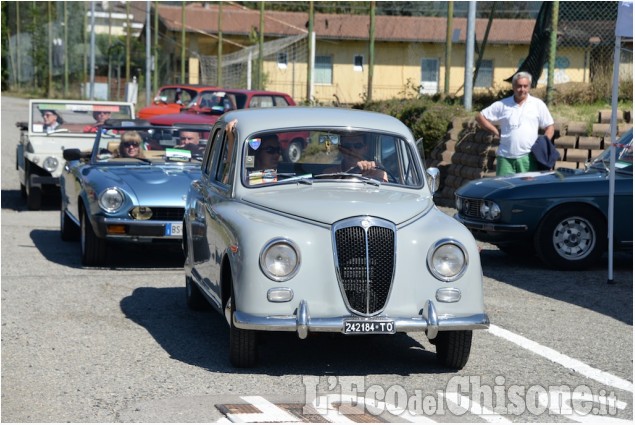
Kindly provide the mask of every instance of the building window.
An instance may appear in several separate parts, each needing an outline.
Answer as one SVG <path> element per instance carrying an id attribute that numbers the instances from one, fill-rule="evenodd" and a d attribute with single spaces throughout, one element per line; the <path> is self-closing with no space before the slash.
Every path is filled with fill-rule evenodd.
<path id="1" fill-rule="evenodd" d="M 279 52 L 277 56 L 277 64 L 279 69 L 287 69 L 288 60 L 288 56 L 286 52 Z"/>
<path id="2" fill-rule="evenodd" d="M 493 83 L 493 60 L 481 60 L 480 66 L 479 68 L 477 77 L 475 81 L 474 87 L 479 88 L 488 88 L 492 87 Z"/>
<path id="3" fill-rule="evenodd" d="M 363 56 L 361 55 L 355 55 L 354 58 L 354 71 L 362 72 L 363 70 Z"/>
<path id="4" fill-rule="evenodd" d="M 423 58 L 421 61 L 421 88 L 420 90 L 421 94 L 425 94 L 429 95 L 438 93 L 439 69 L 439 60 L 436 58 Z"/>
<path id="5" fill-rule="evenodd" d="M 314 82 L 317 84 L 332 84 L 333 80 L 333 71 L 332 60 L 331 56 L 315 56 L 315 71 Z"/>

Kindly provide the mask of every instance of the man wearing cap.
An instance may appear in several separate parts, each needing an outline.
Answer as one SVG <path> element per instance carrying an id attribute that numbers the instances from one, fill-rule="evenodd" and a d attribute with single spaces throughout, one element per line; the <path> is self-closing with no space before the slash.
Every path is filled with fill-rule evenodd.
<path id="1" fill-rule="evenodd" d="M 48 134 L 53 132 L 57 130 L 61 125 L 64 121 L 58 114 L 55 110 L 49 109 L 40 110 L 44 123 L 43 127 L 45 132 Z"/>

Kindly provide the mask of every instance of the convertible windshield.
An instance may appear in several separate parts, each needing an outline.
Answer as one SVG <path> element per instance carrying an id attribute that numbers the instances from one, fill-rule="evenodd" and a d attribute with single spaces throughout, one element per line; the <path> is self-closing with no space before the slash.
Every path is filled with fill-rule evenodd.
<path id="1" fill-rule="evenodd" d="M 295 183 L 308 184 L 330 181 L 339 181 L 345 183 L 364 182 L 376 185 L 389 184 L 413 187 L 420 187 L 423 183 L 420 164 L 415 147 L 396 135 L 373 132 L 337 130 L 327 129 L 312 129 L 262 133 L 254 134 L 245 141 L 243 152 L 243 183 L 249 187 Z"/>
<path id="2" fill-rule="evenodd" d="M 615 167 L 616 171 L 628 172 L 632 173 L 633 169 L 633 158 L 632 135 L 632 130 L 629 130 L 629 132 L 625 133 L 618 141 L 615 148 Z M 599 168 L 608 171 L 610 166 L 610 149 L 607 148 L 600 156 L 591 161 L 589 168 Z"/>
<path id="3" fill-rule="evenodd" d="M 135 162 L 155 163 L 160 162 L 200 162 L 205 150 L 208 132 L 200 129 L 178 128 L 134 128 L 120 127 L 114 128 L 106 127 L 101 130 L 96 148 L 93 152 L 93 161 L 98 162 L 126 163 Z"/>

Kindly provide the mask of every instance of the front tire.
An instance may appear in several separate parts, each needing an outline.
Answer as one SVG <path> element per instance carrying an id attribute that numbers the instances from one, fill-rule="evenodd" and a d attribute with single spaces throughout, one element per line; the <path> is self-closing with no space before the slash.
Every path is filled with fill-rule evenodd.
<path id="1" fill-rule="evenodd" d="M 42 188 L 39 186 L 33 186 L 31 182 L 31 173 L 27 171 L 26 174 L 26 190 L 27 206 L 29 210 L 40 210 L 42 203 Z"/>
<path id="2" fill-rule="evenodd" d="M 78 241 L 80 234 L 80 230 L 76 224 L 76 223 L 72 221 L 64 208 L 60 209 L 60 233 L 62 241 Z"/>
<path id="3" fill-rule="evenodd" d="M 257 336 L 256 331 L 252 330 L 239 329 L 234 325 L 233 318 L 236 309 L 233 301 L 234 297 L 233 296 L 228 301 L 231 305 L 230 330 L 230 362 L 234 367 L 241 368 L 249 368 L 255 366 L 257 359 Z"/>
<path id="4" fill-rule="evenodd" d="M 605 250 L 606 242 L 605 220 L 600 213 L 588 207 L 571 205 L 559 208 L 549 213 L 539 226 L 537 230 L 534 243 L 539 256 L 544 263 L 556 269 L 569 270 L 579 270 L 588 268 L 598 262 Z"/>
<path id="5" fill-rule="evenodd" d="M 472 339 L 472 330 L 464 330 L 462 331 L 440 331 L 437 335 L 431 342 L 436 345 L 437 359 L 443 366 L 456 370 L 461 370 L 466 364 L 470 355 Z"/>
<path id="6" fill-rule="evenodd" d="M 95 233 L 86 212 L 83 212 L 80 226 L 81 232 L 81 236 L 80 240 L 81 244 L 81 250 L 82 264 L 86 266 L 96 266 L 101 265 L 106 262 L 107 248 L 107 241 L 98 237 Z"/>
<path id="7" fill-rule="evenodd" d="M 189 309 L 196 311 L 201 311 L 209 309 L 209 304 L 202 293 L 199 287 L 195 284 L 190 276 L 186 276 L 186 303 Z"/>

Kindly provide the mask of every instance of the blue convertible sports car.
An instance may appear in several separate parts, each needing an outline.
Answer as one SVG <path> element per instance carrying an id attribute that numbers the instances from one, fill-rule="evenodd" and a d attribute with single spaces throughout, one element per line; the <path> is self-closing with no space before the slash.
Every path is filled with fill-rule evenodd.
<path id="1" fill-rule="evenodd" d="M 99 129 L 91 152 L 83 152 L 78 149 L 64 149 L 64 158 L 67 162 L 60 180 L 62 202 L 60 220 L 62 240 L 81 240 L 82 265 L 101 265 L 107 262 L 109 246 L 115 242 L 149 243 L 166 241 L 180 244 L 182 239 L 182 226 L 186 194 L 191 182 L 201 176 L 200 166 L 209 130 L 208 126 L 186 127 L 161 127 L 133 121 L 119 122 L 112 120 Z"/>
<path id="2" fill-rule="evenodd" d="M 584 170 L 559 169 L 551 172 L 518 174 L 510 177 L 473 180 L 456 191 L 456 207 L 458 211 L 455 217 L 469 229 L 477 239 L 497 245 L 503 251 L 525 255 L 535 251 L 545 264 L 555 268 L 569 270 L 586 268 L 597 262 L 608 248 L 609 171 L 610 153 L 609 149 L 589 163 Z M 633 231 L 633 163 L 632 129 L 622 135 L 616 146 L 614 237 L 615 249 L 632 249 Z"/>

